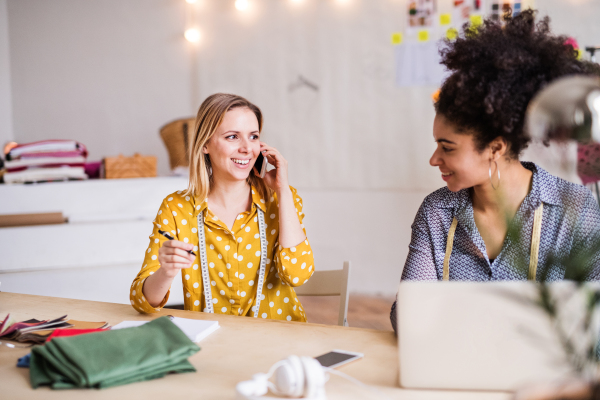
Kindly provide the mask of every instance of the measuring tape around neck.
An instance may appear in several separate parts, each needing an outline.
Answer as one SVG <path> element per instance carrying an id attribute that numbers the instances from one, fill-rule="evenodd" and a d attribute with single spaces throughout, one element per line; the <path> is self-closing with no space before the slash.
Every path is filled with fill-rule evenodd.
<path id="1" fill-rule="evenodd" d="M 214 313 L 211 288 L 211 283 L 210 279 L 207 259 L 206 244 L 204 228 L 204 212 L 200 212 L 197 217 L 198 234 L 201 266 L 205 301 L 205 307 L 203 311 L 209 313 Z M 266 228 L 264 216 L 264 212 L 258 206 L 257 209 L 260 241 L 261 245 L 261 255 L 258 282 L 257 283 L 257 294 L 255 304 L 252 308 L 255 318 L 258 317 L 261 299 L 263 299 L 262 290 L 264 284 L 266 267 L 267 253 Z"/>
<path id="2" fill-rule="evenodd" d="M 538 260 L 540 242 L 543 210 L 543 203 L 541 203 L 534 213 L 534 218 L 532 236 L 530 255 L 530 260 L 528 272 L 528 280 L 536 280 L 536 275 Z M 443 281 L 449 281 L 449 263 L 453 245 L 455 231 L 458 223 L 457 219 L 454 217 L 448 234 L 445 257 L 443 264 Z"/>

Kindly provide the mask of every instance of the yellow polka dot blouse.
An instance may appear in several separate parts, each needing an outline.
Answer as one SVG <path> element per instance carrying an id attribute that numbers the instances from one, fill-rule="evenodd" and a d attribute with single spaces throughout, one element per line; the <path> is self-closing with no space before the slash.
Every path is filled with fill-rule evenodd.
<path id="1" fill-rule="evenodd" d="M 167 239 L 158 233 L 159 229 L 170 232 L 177 240 L 193 244 L 197 257 L 191 268 L 181 270 L 184 295 L 184 306 L 186 310 L 199 311 L 205 309 L 205 304 L 198 246 L 197 215 L 204 212 L 207 259 L 215 313 L 249 316 L 253 316 L 251 308 L 256 299 L 261 252 L 257 208 L 262 209 L 265 215 L 267 250 L 265 281 L 263 287 L 263 299 L 260 304 L 259 317 L 306 322 L 306 316 L 293 288 L 306 282 L 314 272 L 313 254 L 308 239 L 292 248 L 282 248 L 279 244 L 279 218 L 278 201 L 275 194 L 269 199 L 262 199 L 256 190 L 252 187 L 252 204 L 251 211 L 239 214 L 231 230 L 212 213 L 206 201 L 199 202 L 193 197 L 184 195 L 179 191 L 168 196 L 163 201 L 154 222 L 154 226 L 142 268 L 133 282 L 130 292 L 131 303 L 138 312 L 149 313 L 158 311 L 168 301 L 169 291 L 157 309 L 146 301 L 142 291 L 145 279 L 159 269 L 158 250 Z M 302 199 L 298 196 L 295 188 L 291 188 L 300 224 L 304 217 L 302 210 Z"/>

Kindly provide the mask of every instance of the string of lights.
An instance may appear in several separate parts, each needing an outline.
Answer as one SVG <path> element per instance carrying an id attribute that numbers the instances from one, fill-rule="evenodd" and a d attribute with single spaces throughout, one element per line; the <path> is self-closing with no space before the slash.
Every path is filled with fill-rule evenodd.
<path id="1" fill-rule="evenodd" d="M 192 43 L 198 43 L 201 39 L 201 33 L 199 27 L 196 26 L 195 7 L 199 0 L 184 0 L 189 5 L 187 10 L 186 21 L 186 27 L 184 34 L 185 39 Z M 241 12 L 247 12 L 252 6 L 252 0 L 234 0 L 233 4 L 236 9 Z M 348 3 L 352 0 L 333 0 L 336 2 L 342 4 Z M 287 0 L 293 3 L 302 3 L 307 0 Z"/>

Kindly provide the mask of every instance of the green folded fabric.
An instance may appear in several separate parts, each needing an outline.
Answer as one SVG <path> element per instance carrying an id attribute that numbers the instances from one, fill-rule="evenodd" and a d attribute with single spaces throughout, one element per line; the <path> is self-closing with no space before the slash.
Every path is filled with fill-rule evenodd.
<path id="1" fill-rule="evenodd" d="M 77 336 L 55 338 L 42 346 L 32 348 L 30 367 L 30 379 L 33 389 L 43 385 L 49 385 L 54 389 L 83 388 L 104 388 L 163 377 L 168 373 L 180 373 L 197 371 L 186 359 L 200 350 L 183 332 L 166 317 L 162 317 L 138 327 L 93 333 Z"/>

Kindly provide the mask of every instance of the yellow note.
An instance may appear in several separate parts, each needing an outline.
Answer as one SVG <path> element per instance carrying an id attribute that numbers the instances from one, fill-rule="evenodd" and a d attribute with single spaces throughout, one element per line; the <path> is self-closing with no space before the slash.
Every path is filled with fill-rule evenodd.
<path id="1" fill-rule="evenodd" d="M 419 42 L 425 42 L 429 41 L 429 31 L 425 30 L 418 31 L 417 38 Z"/>
<path id="2" fill-rule="evenodd" d="M 401 44 L 403 40 L 403 36 L 402 33 L 396 32 L 397 33 L 393 33 L 391 37 L 391 42 L 393 45 L 397 45 Z"/>
<path id="3" fill-rule="evenodd" d="M 458 36 L 458 31 L 454 28 L 450 28 L 446 31 L 446 35 L 447 39 L 451 40 L 455 40 Z"/>
<path id="4" fill-rule="evenodd" d="M 441 14 L 440 17 L 440 25 L 447 25 L 451 24 L 451 14 L 447 13 L 445 14 Z"/>
<path id="5" fill-rule="evenodd" d="M 581 60 L 582 59 L 583 53 L 580 49 L 576 49 L 575 51 L 577 52 L 577 60 Z"/>
<path id="6" fill-rule="evenodd" d="M 471 15 L 470 18 L 470 20 L 472 27 L 476 27 L 475 28 L 483 24 L 483 19 L 481 15 Z"/>

